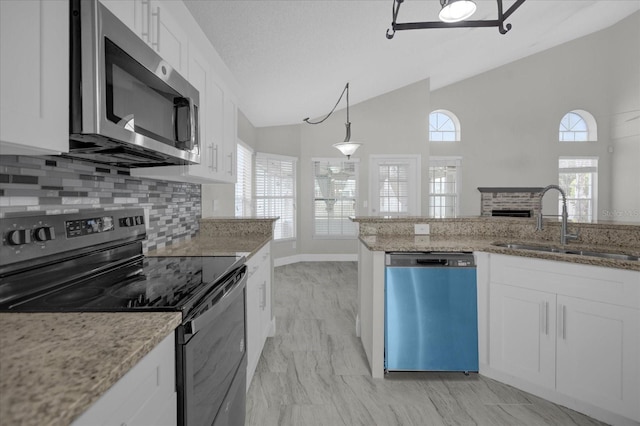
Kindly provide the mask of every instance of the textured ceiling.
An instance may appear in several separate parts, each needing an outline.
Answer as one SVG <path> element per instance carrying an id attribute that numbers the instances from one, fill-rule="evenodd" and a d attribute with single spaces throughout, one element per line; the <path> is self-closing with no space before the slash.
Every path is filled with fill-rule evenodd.
<path id="1" fill-rule="evenodd" d="M 241 109 L 256 127 L 301 123 L 304 117 L 318 117 L 328 113 L 337 100 L 346 82 L 350 82 L 350 101 L 351 105 L 429 77 L 433 90 L 610 26 L 640 9 L 640 0 L 528 0 L 506 21 L 514 26 L 506 35 L 501 35 L 496 28 L 427 29 L 411 31 L 399 31 L 391 41 L 384 34 L 390 26 L 393 0 L 183 0 L 237 80 Z M 436 20 L 440 6 L 438 0 L 406 0 L 401 7 L 397 22 Z M 477 13 L 471 19 L 497 19 L 496 0 L 479 0 Z M 504 9 L 508 8 L 515 0 L 504 0 Z"/>

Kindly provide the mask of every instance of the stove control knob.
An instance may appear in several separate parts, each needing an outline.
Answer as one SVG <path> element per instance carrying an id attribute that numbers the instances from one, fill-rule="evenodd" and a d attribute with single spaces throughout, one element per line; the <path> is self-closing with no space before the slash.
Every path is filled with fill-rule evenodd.
<path id="1" fill-rule="evenodd" d="M 31 238 L 29 230 L 22 229 L 17 230 L 12 230 L 7 233 L 6 238 L 7 244 L 12 246 L 23 245 L 31 242 Z"/>
<path id="2" fill-rule="evenodd" d="M 55 232 L 53 227 L 44 226 L 35 229 L 33 233 L 33 237 L 35 241 L 40 242 L 48 241 L 55 239 Z"/>

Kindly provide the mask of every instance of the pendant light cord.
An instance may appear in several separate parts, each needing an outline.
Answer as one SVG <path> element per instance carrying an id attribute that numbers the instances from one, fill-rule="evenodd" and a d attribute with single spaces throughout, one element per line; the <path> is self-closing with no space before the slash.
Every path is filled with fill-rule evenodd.
<path id="1" fill-rule="evenodd" d="M 339 104 L 345 93 L 346 91 L 347 111 L 347 123 L 349 123 L 349 83 L 347 83 L 334 107 L 333 108 L 322 120 L 315 122 L 309 121 L 310 119 L 308 117 L 302 120 L 305 122 L 309 124 L 313 124 L 313 125 L 322 123 L 331 116 Z"/>

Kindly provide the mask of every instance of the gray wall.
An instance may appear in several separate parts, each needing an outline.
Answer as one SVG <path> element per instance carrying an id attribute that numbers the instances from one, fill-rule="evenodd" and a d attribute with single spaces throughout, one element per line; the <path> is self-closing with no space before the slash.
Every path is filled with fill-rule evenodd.
<path id="1" fill-rule="evenodd" d="M 359 215 L 368 214 L 362 203 L 368 199 L 368 161 L 371 154 L 420 154 L 422 158 L 422 193 L 427 191 L 427 166 L 429 156 L 463 156 L 461 216 L 480 215 L 480 186 L 543 186 L 557 182 L 557 162 L 559 156 L 599 156 L 599 221 L 616 219 L 621 222 L 640 222 L 640 38 L 640 13 L 636 13 L 612 27 L 431 92 L 428 79 L 356 105 L 351 105 L 352 139 L 365 143 L 353 156 L 361 161 Z M 311 236 L 311 157 L 336 157 L 340 155 L 331 145 L 344 139 L 345 111 L 338 111 L 322 125 L 313 126 L 304 124 L 255 129 L 248 120 L 239 118 L 239 134 L 241 139 L 258 151 L 298 157 L 298 241 L 274 244 L 274 258 L 299 254 L 356 253 L 354 240 L 314 240 Z M 598 124 L 598 143 L 558 143 L 559 121 L 565 113 L 575 109 L 584 109 L 594 115 Z M 461 120 L 462 141 L 453 143 L 428 143 L 428 113 L 436 109 L 449 109 Z M 545 200 L 545 213 L 555 211 L 556 206 L 550 194 Z M 427 197 L 422 196 L 422 215 L 427 213 Z M 207 197 L 203 188 L 203 205 Z M 351 91 L 358 90 L 352 82 Z"/>
<path id="2" fill-rule="evenodd" d="M 636 118 L 640 113 L 640 13 L 636 13 L 612 27 L 432 92 L 431 105 L 433 109 L 447 109 L 455 113 L 461 121 L 462 139 L 460 143 L 431 143 L 431 155 L 459 155 L 463 157 L 463 179 L 461 215 L 478 215 L 480 206 L 480 195 L 476 187 L 505 186 L 521 186 L 538 187 L 557 182 L 557 162 L 559 156 L 599 156 L 599 220 L 613 219 L 605 214 L 612 211 L 628 212 L 616 218 L 622 221 L 640 221 L 640 172 L 637 166 L 640 155 L 640 120 Z M 564 114 L 575 109 L 588 110 L 596 119 L 598 126 L 598 141 L 586 143 L 558 143 L 559 123 Z M 555 204 L 545 198 L 545 213 L 555 212 Z"/>

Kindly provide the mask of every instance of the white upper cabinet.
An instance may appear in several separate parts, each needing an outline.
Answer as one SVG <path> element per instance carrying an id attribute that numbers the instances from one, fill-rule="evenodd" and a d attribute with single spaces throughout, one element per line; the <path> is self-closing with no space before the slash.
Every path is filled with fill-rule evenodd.
<path id="1" fill-rule="evenodd" d="M 186 77 L 188 66 L 188 35 L 184 28 L 173 16 L 169 8 L 170 4 L 166 1 L 138 0 L 100 0 L 105 6 L 134 32 L 182 75 Z"/>
<path id="2" fill-rule="evenodd" d="M 146 18 L 144 21 L 147 29 L 150 15 L 149 1 L 137 0 L 131 0 L 127 1 L 119 0 L 100 0 L 101 3 L 121 21 L 130 28 L 130 29 L 144 40 L 148 42 L 148 29 L 143 31 L 143 14 Z"/>
<path id="3" fill-rule="evenodd" d="M 189 52 L 188 47 L 188 36 L 185 30 L 175 18 L 171 15 L 163 1 L 154 1 L 151 6 L 152 12 L 151 33 L 150 35 L 152 48 L 158 52 L 160 56 L 164 59 L 183 75 L 187 75 L 188 59 Z"/>
<path id="4" fill-rule="evenodd" d="M 237 165 L 237 107 L 235 100 L 229 96 L 226 96 L 224 106 L 224 143 L 223 141 L 224 151 L 223 155 L 224 157 L 223 167 L 224 173 L 224 180 L 230 182 L 236 183 Z"/>
<path id="5" fill-rule="evenodd" d="M 0 0 L 0 155 L 38 155 L 68 152 L 69 142 L 69 34 L 69 1 L 47 0 L 30 1 L 16 0 Z"/>
<path id="6" fill-rule="evenodd" d="M 227 98 L 221 82 L 216 75 L 206 55 L 190 44 L 189 51 L 188 81 L 199 91 L 199 130 L 200 164 L 132 169 L 130 174 L 140 177 L 161 178 L 167 180 L 197 183 L 235 183 L 236 155 L 237 116 L 235 102 Z"/>
<path id="7" fill-rule="evenodd" d="M 151 1 L 148 9 L 146 0 L 135 0 L 141 3 L 140 7 L 133 5 L 129 7 L 129 13 L 137 14 L 141 9 L 142 22 L 139 26 L 143 31 L 139 34 L 146 33 L 146 10 L 150 10 L 150 33 L 149 42 L 155 49 L 158 45 L 159 54 L 177 68 L 199 92 L 199 130 L 200 164 L 179 166 L 169 166 L 132 169 L 130 173 L 134 176 L 195 183 L 235 183 L 237 170 L 236 162 L 237 124 L 237 101 L 225 80 L 220 77 L 223 73 L 219 72 L 220 62 L 216 62 L 217 52 L 204 36 L 192 17 L 181 2 L 164 1 L 166 2 Z M 130 22 L 136 23 L 137 19 L 129 18 Z M 118 3 L 118 0 L 108 0 Z"/>

